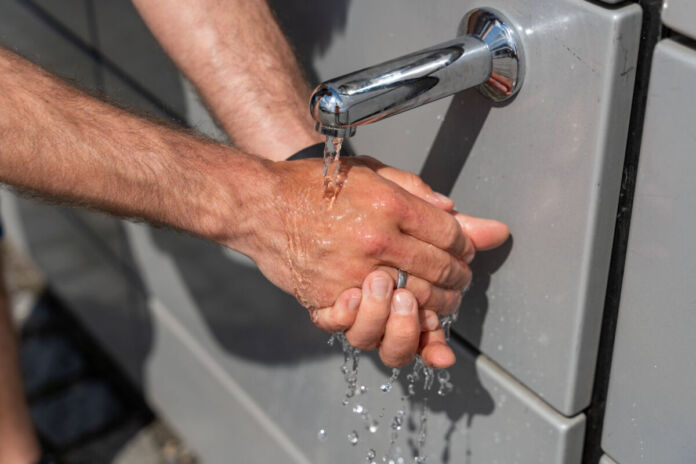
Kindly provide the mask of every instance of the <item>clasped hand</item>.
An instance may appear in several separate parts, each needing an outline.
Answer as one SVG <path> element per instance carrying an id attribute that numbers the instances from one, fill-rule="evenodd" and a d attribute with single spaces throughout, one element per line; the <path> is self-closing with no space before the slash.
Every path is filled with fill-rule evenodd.
<path id="1" fill-rule="evenodd" d="M 276 219 L 266 221 L 249 254 L 269 280 L 295 296 L 310 312 L 313 323 L 329 332 L 344 331 L 349 342 L 359 349 L 379 349 L 380 357 L 387 366 L 396 367 L 407 364 L 418 352 L 427 364 L 437 367 L 449 367 L 455 360 L 439 322 L 439 316 L 451 314 L 459 307 L 463 290 L 470 284 L 472 277 L 469 265 L 477 251 L 498 246 L 508 238 L 508 227 L 497 221 L 475 218 L 455 212 L 452 200 L 434 192 L 417 175 L 386 166 L 368 156 L 343 160 L 338 195 L 327 195 L 319 159 L 274 163 L 269 166 L 274 178 L 274 201 L 268 205 L 265 217 Z M 408 272 L 406 288 L 394 290 L 398 268 Z"/>

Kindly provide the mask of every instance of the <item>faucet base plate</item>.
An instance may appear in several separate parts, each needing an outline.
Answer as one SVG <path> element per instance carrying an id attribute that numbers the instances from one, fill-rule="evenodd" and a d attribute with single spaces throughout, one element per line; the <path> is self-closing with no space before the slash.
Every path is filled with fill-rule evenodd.
<path id="1" fill-rule="evenodd" d="M 492 59 L 491 74 L 488 80 L 479 86 L 480 92 L 495 101 L 500 102 L 510 99 L 518 92 L 522 84 L 524 76 L 524 58 L 522 44 L 514 27 L 502 13 L 490 8 L 478 8 L 469 12 L 460 23 L 459 36 L 471 35 L 486 43 L 490 50 Z"/>

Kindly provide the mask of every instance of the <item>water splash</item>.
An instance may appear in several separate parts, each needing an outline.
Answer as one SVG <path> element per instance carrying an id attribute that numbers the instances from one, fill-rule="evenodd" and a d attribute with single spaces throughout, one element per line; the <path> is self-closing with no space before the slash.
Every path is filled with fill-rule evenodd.
<path id="1" fill-rule="evenodd" d="M 388 379 L 386 383 L 381 385 L 380 387 L 381 391 L 387 393 L 391 391 L 393 387 L 393 383 L 397 380 L 400 372 L 400 369 L 396 368 L 393 368 L 391 377 Z"/>
<path id="2" fill-rule="evenodd" d="M 445 396 L 453 390 L 453 385 L 450 381 L 450 373 L 445 369 L 440 369 L 437 373 L 437 378 L 439 385 L 437 392 L 438 396 Z"/>
<path id="3" fill-rule="evenodd" d="M 373 463 L 376 457 L 376 451 L 373 449 L 369 449 L 367 453 L 366 460 L 371 463 Z"/>
<path id="4" fill-rule="evenodd" d="M 343 405 L 348 405 L 349 399 L 354 397 L 357 389 L 358 371 L 360 355 L 360 350 L 351 346 L 343 333 L 337 333 L 332 335 L 333 339 L 340 341 L 344 356 L 344 361 L 340 369 L 344 376 L 347 386 Z"/>
<path id="5" fill-rule="evenodd" d="M 453 324 L 457 321 L 458 317 L 458 310 L 452 314 L 444 316 L 440 318 L 440 323 L 444 331 L 446 340 L 449 341 L 451 333 L 451 328 Z"/>
<path id="6" fill-rule="evenodd" d="M 327 439 L 327 432 L 326 430 L 322 428 L 317 433 L 317 439 L 321 442 L 325 442 Z"/>
<path id="7" fill-rule="evenodd" d="M 418 428 L 417 437 L 417 443 L 416 452 L 415 463 L 419 464 L 426 463 L 427 457 L 425 454 L 425 445 L 427 438 L 427 415 L 428 409 L 427 402 L 427 398 L 424 398 L 422 406 L 421 414 Z"/>

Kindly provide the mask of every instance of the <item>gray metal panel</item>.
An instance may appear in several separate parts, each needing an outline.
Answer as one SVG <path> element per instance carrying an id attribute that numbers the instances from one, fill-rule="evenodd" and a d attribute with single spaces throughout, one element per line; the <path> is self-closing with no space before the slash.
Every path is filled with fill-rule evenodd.
<path id="1" fill-rule="evenodd" d="M 374 354 L 362 356 L 358 382 L 369 387 L 367 395 L 360 395 L 347 407 L 341 405 L 346 384 L 338 368 L 342 358 L 338 349 L 326 346 L 326 335 L 317 331 L 302 314 L 304 310 L 274 288 L 253 268 L 229 259 L 221 249 L 168 231 L 153 230 L 141 225 L 128 225 L 128 231 L 145 283 L 155 297 L 150 302 L 158 335 L 145 370 L 152 399 L 197 447 L 202 444 L 202 424 L 215 430 L 232 430 L 240 426 L 240 417 L 210 412 L 218 403 L 241 409 L 265 432 L 235 448 L 249 462 L 266 462 L 252 451 L 272 442 L 286 451 L 286 462 L 351 463 L 362 461 L 369 447 L 383 454 L 387 449 L 391 416 L 404 405 L 401 398 L 405 373 L 389 395 L 378 390 L 389 374 Z M 430 392 L 427 452 L 436 463 L 446 455 L 455 463 L 467 456 L 471 464 L 498 462 L 580 463 L 586 418 L 582 414 L 569 419 L 561 415 L 482 355 L 478 357 L 455 341 L 458 363 L 451 371 L 456 391 L 443 399 Z M 200 387 L 178 387 L 178 376 L 190 376 L 189 372 L 176 373 L 182 367 L 180 358 L 198 358 Z M 232 438 L 216 435 L 205 443 L 210 462 L 225 462 Z M 359 403 L 367 407 L 381 423 L 378 433 L 371 435 L 358 415 L 351 412 L 352 406 Z M 354 429 L 362 437 L 357 447 L 351 447 L 346 437 Z M 329 439 L 322 444 L 316 437 L 319 428 L 326 428 Z M 420 404 L 406 405 L 407 413 L 413 406 L 416 424 Z M 169 407 L 177 390 L 179 407 Z M 185 405 L 195 395 L 197 408 Z M 402 438 L 415 436 L 404 427 Z M 160 336 L 170 340 L 159 349 Z M 210 390 L 204 395 L 196 395 L 197 388 Z"/>
<path id="2" fill-rule="evenodd" d="M 0 45 L 19 54 L 49 70 L 65 78 L 77 81 L 86 88 L 95 89 L 96 85 L 97 65 L 84 54 L 78 50 L 56 31 L 46 26 L 44 22 L 34 15 L 31 10 L 19 2 L 11 0 L 0 0 Z M 81 10 L 77 10 L 74 19 L 74 25 L 82 24 L 86 26 L 86 17 Z"/>
<path id="3" fill-rule="evenodd" d="M 421 173 L 428 182 L 453 197 L 461 211 L 502 220 L 510 225 L 513 240 L 494 253 L 482 253 L 474 264 L 475 282 L 463 304 L 457 331 L 565 415 L 573 415 L 589 404 L 628 123 L 642 11 L 636 4 L 617 9 L 607 9 L 585 1 L 492 0 L 487 2 L 445 0 L 434 3 L 387 0 L 379 2 L 354 2 L 333 12 L 331 26 L 340 32 L 317 44 L 311 36 L 312 22 L 291 27 L 295 11 L 276 2 L 279 14 L 301 53 L 312 54 L 319 77 L 328 78 L 451 38 L 461 17 L 474 6 L 497 7 L 519 26 L 527 59 L 527 76 L 520 93 L 508 105 L 493 108 L 473 90 L 359 129 L 352 140 L 359 153 L 367 153 L 398 167 Z"/>
<path id="4" fill-rule="evenodd" d="M 612 459 L 608 456 L 607 455 L 603 455 L 600 459 L 600 460 L 599 464 L 618 464 L 617 462 Z"/>
<path id="5" fill-rule="evenodd" d="M 125 80 L 134 82 L 155 99 L 179 115 L 186 115 L 186 104 L 180 97 L 183 93 L 181 78 L 177 69 L 154 38 L 130 1 L 118 0 L 100 0 L 93 3 L 99 50 L 123 72 Z M 111 76 L 105 76 L 106 93 L 111 93 L 110 85 L 117 85 Z"/>
<path id="6" fill-rule="evenodd" d="M 92 44 L 94 38 L 90 35 L 93 31 L 90 27 L 90 7 L 89 3 L 93 0 L 31 0 L 25 3 L 32 3 L 36 5 L 74 33 L 81 39 L 87 43 Z"/>
<path id="7" fill-rule="evenodd" d="M 696 3 L 692 0 L 665 0 L 662 18 L 665 25 L 685 35 L 696 39 Z"/>
<path id="8" fill-rule="evenodd" d="M 605 451 L 622 463 L 651 463 L 672 464 L 692 462 L 696 459 L 696 403 L 694 395 L 696 391 L 696 348 L 694 303 L 696 299 L 696 245 L 692 232 L 696 224 L 696 185 L 692 179 L 696 166 L 696 93 L 692 90 L 696 77 L 696 50 L 666 39 L 658 44 L 654 57 L 636 191 L 617 329 L 602 443 Z"/>

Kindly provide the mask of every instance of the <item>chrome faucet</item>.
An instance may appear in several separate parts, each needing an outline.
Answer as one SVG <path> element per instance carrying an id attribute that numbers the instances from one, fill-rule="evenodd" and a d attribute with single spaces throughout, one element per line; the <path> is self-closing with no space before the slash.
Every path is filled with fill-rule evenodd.
<path id="1" fill-rule="evenodd" d="M 475 9 L 468 13 L 459 26 L 459 38 L 324 82 L 315 89 L 310 100 L 310 110 L 316 122 L 316 130 L 329 137 L 348 137 L 353 135 L 357 126 L 368 124 L 478 85 L 483 94 L 498 102 L 509 99 L 520 90 L 524 74 L 524 61 L 521 43 L 515 30 L 502 14 L 492 9 Z"/>

